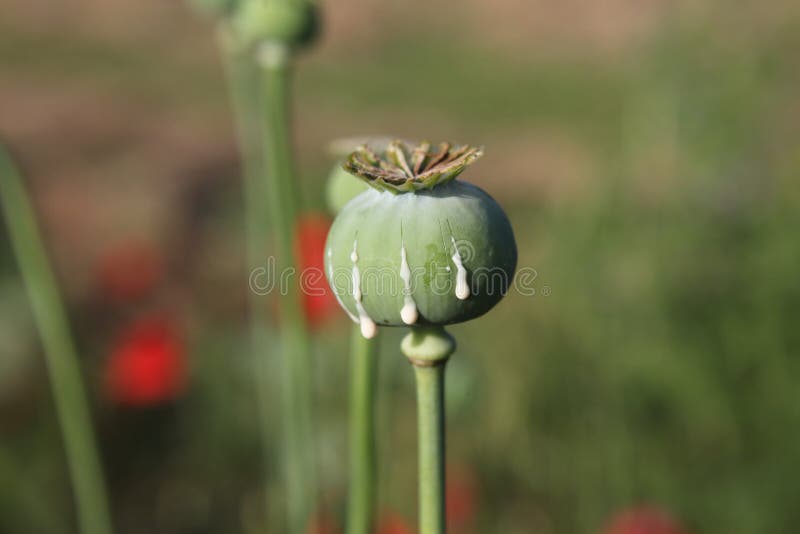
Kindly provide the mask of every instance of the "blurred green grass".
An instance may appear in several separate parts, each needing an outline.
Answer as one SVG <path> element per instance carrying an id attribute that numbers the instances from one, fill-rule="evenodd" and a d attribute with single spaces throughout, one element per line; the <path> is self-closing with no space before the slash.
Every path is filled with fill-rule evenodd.
<path id="1" fill-rule="evenodd" d="M 473 142 L 492 141 L 480 172 L 490 174 L 483 182 L 508 208 L 520 245 L 520 265 L 537 269 L 534 297 L 511 293 L 498 309 L 481 320 L 452 328 L 461 343 L 450 381 L 451 460 L 472 466 L 480 478 L 478 532 L 592 533 L 615 511 L 640 502 L 660 504 L 685 521 L 694 533 L 791 532 L 800 521 L 796 507 L 797 482 L 791 477 L 800 459 L 800 399 L 797 395 L 800 309 L 799 246 L 800 192 L 798 21 L 789 18 L 768 31 L 738 34 L 709 18 L 664 24 L 645 44 L 612 60 L 576 57 L 541 58 L 521 49 L 507 54 L 460 35 L 446 39 L 423 30 L 391 36 L 369 48 L 323 50 L 302 59 L 297 80 L 298 136 L 307 204 L 320 207 L 329 162 L 321 148 L 326 138 L 376 128 L 406 136 L 437 134 Z M 174 408 L 138 416 L 115 414 L 96 396 L 110 464 L 120 532 L 209 532 L 257 529 L 255 464 L 259 461 L 240 315 L 218 304 L 216 294 L 189 282 L 185 297 L 195 325 L 193 389 Z M 154 51 L 154 45 L 111 47 L 87 37 L 2 31 L 0 47 L 4 76 L 22 87 L 66 82 L 116 96 L 122 104 L 181 110 L 229 137 L 222 77 L 213 57 L 198 61 Z M 71 514 L 57 436 L 46 395 L 40 392 L 21 399 L 32 415 L 10 428 L 0 450 L 0 526 L 7 532 L 54 532 L 50 516 L 38 512 L 45 499 L 60 523 Z M 395 350 L 400 332 L 391 332 L 384 341 L 381 503 L 414 517 L 414 411 L 411 375 Z M 342 322 L 318 336 L 322 473 L 328 504 L 337 511 L 344 493 L 345 364 L 342 355 L 349 329 Z M 525 150 L 540 135 L 565 135 L 580 152 L 559 154 L 567 160 L 590 154 L 583 190 L 554 196 L 539 184 L 560 179 Z M 205 238 L 212 245 L 237 237 L 235 182 L 228 183 Z M 105 334 L 87 329 L 84 346 L 102 347 Z M 89 377 L 103 355 L 85 358 Z M 4 137 L 15 140 L 11 122 L 2 124 Z M 2 261 L 4 277 L 13 277 L 13 263 Z M 240 279 L 221 280 L 240 290 Z"/>

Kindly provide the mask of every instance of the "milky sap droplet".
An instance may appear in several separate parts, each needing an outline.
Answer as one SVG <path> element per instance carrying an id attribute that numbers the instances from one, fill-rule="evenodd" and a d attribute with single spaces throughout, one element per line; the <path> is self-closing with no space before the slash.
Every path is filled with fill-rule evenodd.
<path id="1" fill-rule="evenodd" d="M 368 339 L 374 338 L 377 333 L 377 326 L 374 321 L 370 318 L 362 304 L 362 294 L 360 286 L 360 273 L 357 264 L 358 259 L 357 250 L 357 241 L 354 241 L 354 246 L 351 255 L 351 259 L 353 262 L 352 274 L 353 290 L 353 296 L 355 301 L 362 336 Z"/>
<path id="2" fill-rule="evenodd" d="M 401 246 L 401 257 L 400 276 L 403 282 L 404 288 L 404 304 L 400 312 L 401 318 L 405 324 L 411 325 L 416 323 L 418 316 L 418 312 L 416 304 L 411 294 L 411 287 L 410 283 L 411 273 L 407 260 L 406 250 L 403 243 Z"/>
<path id="3" fill-rule="evenodd" d="M 452 256 L 452 260 L 457 269 L 456 278 L 455 296 L 461 300 L 467 299 L 470 295 L 470 290 L 466 280 L 467 272 L 463 265 L 462 260 L 455 241 L 454 237 L 451 236 L 454 252 Z"/>

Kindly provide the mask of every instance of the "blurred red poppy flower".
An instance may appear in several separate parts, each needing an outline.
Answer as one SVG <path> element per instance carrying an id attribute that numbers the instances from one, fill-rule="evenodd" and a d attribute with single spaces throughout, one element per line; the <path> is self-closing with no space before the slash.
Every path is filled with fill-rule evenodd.
<path id="1" fill-rule="evenodd" d="M 458 466 L 448 466 L 448 473 L 446 487 L 446 519 L 448 528 L 457 531 L 463 530 L 474 523 L 477 512 L 477 478 L 470 467 L 460 465 Z"/>
<path id="2" fill-rule="evenodd" d="M 127 325 L 114 341 L 110 353 L 105 372 L 105 379 L 108 394 L 112 401 L 122 405 L 143 407 L 157 405 L 172 400 L 185 389 L 187 375 L 184 342 L 175 325 L 166 316 L 147 316 Z"/>
<path id="3" fill-rule="evenodd" d="M 686 534 L 686 532 L 668 513 L 661 509 L 653 506 L 642 506 L 626 510 L 612 518 L 602 534 Z"/>
<path id="4" fill-rule="evenodd" d="M 162 259 L 157 251 L 151 246 L 143 242 L 125 241 L 116 244 L 104 251 L 97 260 L 95 266 L 95 273 L 97 289 L 104 298 L 116 302 L 125 302 L 142 298 L 151 292 L 163 279 L 164 272 Z"/>
<path id="5" fill-rule="evenodd" d="M 338 306 L 335 298 L 327 282 L 324 272 L 324 253 L 326 240 L 331 224 L 330 218 L 324 214 L 316 213 L 307 213 L 301 215 L 297 220 L 295 232 L 295 252 L 300 270 L 300 279 L 304 310 L 306 318 L 310 326 L 317 327 L 323 324 L 329 319 L 338 315 Z"/>
<path id="6" fill-rule="evenodd" d="M 382 514 L 377 526 L 376 534 L 414 534 L 414 531 L 403 518 L 395 514 L 389 513 Z"/>

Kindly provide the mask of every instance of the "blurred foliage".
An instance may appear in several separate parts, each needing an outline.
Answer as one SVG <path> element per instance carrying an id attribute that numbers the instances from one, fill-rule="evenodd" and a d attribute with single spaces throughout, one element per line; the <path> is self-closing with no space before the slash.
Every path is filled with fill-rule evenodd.
<path id="1" fill-rule="evenodd" d="M 460 343 L 449 380 L 450 460 L 473 468 L 480 482 L 476 532 L 594 533 L 617 510 L 641 502 L 663 505 L 699 534 L 791 532 L 800 521 L 796 500 L 800 485 L 793 476 L 800 459 L 800 362 L 800 276 L 800 150 L 797 143 L 800 25 L 791 17 L 760 33 L 738 33 L 710 18 L 669 21 L 640 47 L 611 62 L 570 58 L 545 59 L 478 48 L 467 36 L 418 35 L 319 60 L 305 59 L 298 74 L 298 105 L 327 113 L 333 110 L 407 136 L 463 133 L 465 143 L 491 138 L 500 150 L 530 130 L 558 132 L 576 143 L 589 163 L 578 192 L 563 198 L 533 193 L 519 167 L 498 159 L 480 169 L 503 186 L 497 195 L 508 210 L 520 245 L 520 265 L 537 269 L 533 297 L 514 291 L 487 317 L 452 329 Z M 93 395 L 120 533 L 260 532 L 259 444 L 243 317 L 242 278 L 191 272 L 175 283 L 192 329 L 192 387 L 176 404 L 137 412 L 110 407 L 98 386 Z M 41 366 L 20 364 L 18 354 L 4 355 L 0 373 L 16 373 L 14 395 L 0 395 L 0 532 L 70 532 L 73 518 L 57 429 Z M 3 69 L 43 83 L 80 71 L 141 99 L 173 98 L 216 120 L 225 110 L 219 73 L 192 65 L 171 72 L 164 61 L 133 49 L 113 50 L 59 37 L 53 42 L 15 32 L 0 35 Z M 397 353 L 400 332 L 387 333 L 381 373 L 381 504 L 413 518 L 415 507 L 414 405 L 411 373 Z M 336 322 L 317 334 L 320 472 L 327 506 L 340 516 L 344 491 L 347 322 Z M 240 231 L 235 181 L 225 181 L 192 253 L 194 263 L 227 252 Z M 95 327 L 91 307 L 77 297 L 71 306 L 82 334 L 87 377 L 97 377 L 112 327 Z M 330 160 L 306 145 L 301 153 L 308 204 L 320 205 Z M 0 317 L 15 269 L 2 239 Z M 538 161 L 526 162 L 526 137 L 512 145 L 531 176 Z M 37 347 L 30 328 L 15 325 L 24 346 Z M 67 47 L 59 54 L 25 59 L 35 44 L 38 51 Z M 317 126 L 340 136 L 331 125 L 299 124 L 305 133 Z M 37 362 L 37 349 L 29 348 L 23 357 Z M 266 444 L 266 457 L 274 457 L 275 443 Z M 492 180 L 480 182 L 493 194 Z"/>

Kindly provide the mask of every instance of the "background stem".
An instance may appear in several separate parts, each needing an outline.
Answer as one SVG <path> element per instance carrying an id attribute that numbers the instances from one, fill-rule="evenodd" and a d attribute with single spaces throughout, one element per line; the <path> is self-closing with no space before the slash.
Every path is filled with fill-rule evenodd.
<path id="1" fill-rule="evenodd" d="M 419 534 L 443 534 L 445 530 L 445 441 L 444 384 L 445 360 L 428 366 L 414 365 L 417 389 L 418 419 L 419 475 Z"/>
<path id="2" fill-rule="evenodd" d="M 33 315 L 42 340 L 57 415 L 63 437 L 67 461 L 74 491 L 80 530 L 85 534 L 108 534 L 112 532 L 109 509 L 89 408 L 76 352 L 69 328 L 65 310 L 39 232 L 33 211 L 26 194 L 19 174 L 6 150 L 0 145 L 0 197 L 14 251 L 30 298 Z"/>
<path id="3" fill-rule="evenodd" d="M 267 268 L 267 246 L 270 235 L 268 190 L 264 175 L 264 162 L 262 156 L 262 131 L 260 114 L 261 98 L 260 70 L 252 55 L 237 49 L 234 37 L 223 26 L 219 37 L 227 78 L 229 95 L 234 116 L 237 139 L 242 165 L 245 241 L 248 280 L 252 284 L 256 279 L 251 278 L 257 270 Z M 271 393 L 275 381 L 270 377 L 274 355 L 267 329 L 269 299 L 252 287 L 248 287 L 248 295 L 250 319 L 249 324 L 252 359 L 258 404 L 259 425 L 262 443 L 264 480 L 265 514 L 267 523 L 273 515 L 269 511 L 272 504 L 267 486 L 272 466 L 266 444 L 275 437 L 272 423 L 275 403 Z"/>
<path id="4" fill-rule="evenodd" d="M 375 386 L 377 379 L 377 353 L 379 336 L 368 340 L 362 336 L 359 324 L 354 324 L 351 341 L 350 423 L 349 454 L 350 483 L 347 516 L 347 534 L 370 534 L 374 520 L 376 447 L 375 436 Z"/>
<path id="5" fill-rule="evenodd" d="M 291 159 L 289 121 L 290 51 L 286 45 L 275 43 L 265 43 L 259 52 L 263 89 L 262 103 L 263 133 L 264 141 L 262 154 L 265 159 L 270 208 L 276 243 L 276 265 L 279 278 L 279 312 L 284 398 L 285 436 L 285 459 L 290 533 L 304 534 L 308 519 L 315 507 L 316 499 L 313 432 L 312 427 L 312 382 L 310 344 L 304 316 L 302 312 L 297 272 L 289 278 L 285 288 L 281 282 L 295 266 L 293 244 L 297 196 Z"/>

